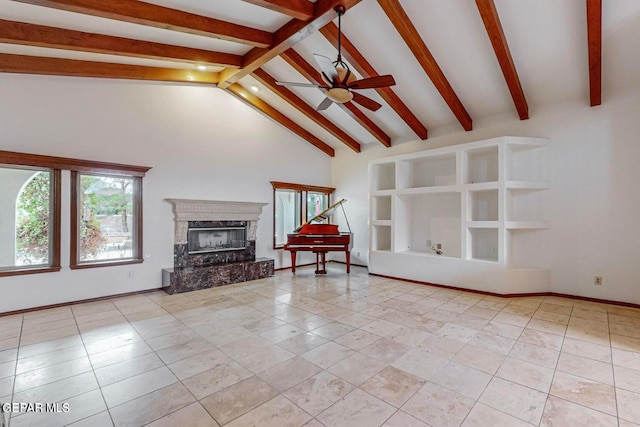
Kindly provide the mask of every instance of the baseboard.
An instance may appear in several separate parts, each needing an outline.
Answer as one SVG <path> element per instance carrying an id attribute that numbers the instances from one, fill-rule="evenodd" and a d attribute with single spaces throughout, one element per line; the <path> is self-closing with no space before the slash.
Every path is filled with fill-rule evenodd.
<path id="1" fill-rule="evenodd" d="M 504 298 L 534 297 L 537 296 L 552 296 L 601 303 L 640 309 L 640 304 L 587 297 L 551 292 L 527 293 L 522 293 L 502 294 L 453 286 L 415 280 L 384 275 L 381 274 L 369 273 L 369 275 L 391 279 L 405 282 L 431 286 L 447 289 L 456 290 L 479 294 Z"/>
<path id="2" fill-rule="evenodd" d="M 114 298 L 124 297 L 150 293 L 155 291 L 162 290 L 162 288 L 150 289 L 130 292 L 100 297 L 86 299 L 68 302 L 47 305 L 24 309 L 0 313 L 0 317 L 22 314 L 30 312 L 75 305 L 93 302 L 108 300 Z"/>
<path id="3" fill-rule="evenodd" d="M 296 264 L 296 268 L 304 267 L 309 266 L 315 266 L 315 263 L 308 263 L 306 264 L 302 264 L 300 265 Z M 283 267 L 275 269 L 274 271 L 278 271 L 289 270 L 291 269 L 291 266 L 287 267 Z"/>

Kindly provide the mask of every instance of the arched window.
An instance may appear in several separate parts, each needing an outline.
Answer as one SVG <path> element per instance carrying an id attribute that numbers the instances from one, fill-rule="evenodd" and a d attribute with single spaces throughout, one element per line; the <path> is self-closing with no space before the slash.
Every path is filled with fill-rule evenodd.
<path id="1" fill-rule="evenodd" d="M 59 227 L 59 203 L 60 171 L 43 167 L 8 164 L 0 161 L 0 193 L 3 203 L 0 203 L 0 270 L 0 276 L 39 272 L 56 271 L 60 270 Z"/>
<path id="2" fill-rule="evenodd" d="M 31 265 L 45 265 L 49 263 L 50 259 L 51 223 L 50 219 L 51 207 L 51 171 L 38 171 L 33 174 L 24 185 L 16 198 L 15 227 L 15 262 L 16 266 Z"/>

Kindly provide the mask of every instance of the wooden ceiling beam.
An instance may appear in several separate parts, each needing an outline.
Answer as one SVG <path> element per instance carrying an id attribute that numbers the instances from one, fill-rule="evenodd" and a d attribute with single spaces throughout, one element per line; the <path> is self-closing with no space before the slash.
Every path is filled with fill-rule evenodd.
<path id="1" fill-rule="evenodd" d="M 169 30 L 241 43 L 263 48 L 272 45 L 273 35 L 269 32 L 208 17 L 140 1 L 130 0 L 107 1 L 101 0 L 13 0 L 18 2 L 41 6 L 90 15 Z"/>
<path id="2" fill-rule="evenodd" d="M 4 43 L 88 52 L 151 59 L 168 60 L 186 62 L 201 65 L 209 65 L 233 67 L 238 68 L 242 62 L 242 56 L 231 54 L 184 47 L 85 32 L 12 21 L 0 20 L 0 43 Z"/>
<path id="3" fill-rule="evenodd" d="M 245 54 L 243 60 L 243 65 L 240 70 L 230 69 L 225 69 L 221 73 L 219 86 L 223 88 L 238 81 L 243 77 L 250 74 L 257 69 L 261 67 L 266 63 L 322 27 L 334 19 L 337 15 L 334 10 L 334 6 L 341 5 L 347 10 L 359 3 L 362 0 L 317 0 L 314 4 L 314 13 L 313 17 L 305 21 L 293 19 L 276 31 L 273 35 L 273 44 L 268 48 L 254 48 Z"/>
<path id="4" fill-rule="evenodd" d="M 396 29 L 416 58 L 432 82 L 464 129 L 468 131 L 472 130 L 472 119 L 464 107 L 415 27 L 402 7 L 399 0 L 378 0 L 379 4 Z"/>
<path id="5" fill-rule="evenodd" d="M 520 81 L 500 20 L 495 4 L 493 0 L 476 0 L 476 4 L 497 58 L 518 113 L 521 120 L 525 120 L 529 118 L 528 111 L 528 106 Z"/>
<path id="6" fill-rule="evenodd" d="M 306 21 L 314 16 L 314 4 L 307 0 L 243 0 L 246 2 L 266 8 L 279 13 L 285 14 L 297 19 Z"/>
<path id="7" fill-rule="evenodd" d="M 343 104 L 336 104 L 346 112 L 364 128 L 376 138 L 380 142 L 387 147 L 391 147 L 391 138 L 380 128 L 351 102 Z M 321 75 L 317 70 L 300 55 L 292 49 L 288 49 L 280 55 L 286 62 L 301 74 L 309 81 L 319 84 L 326 84 Z"/>
<path id="8" fill-rule="evenodd" d="M 374 89 L 412 130 L 420 139 L 425 140 L 428 136 L 428 132 L 426 128 L 390 87 Z M 343 33 L 341 39 L 341 48 L 343 57 L 350 63 L 363 78 L 373 77 L 379 75 L 373 67 Z M 337 49 L 339 29 L 333 22 L 331 22 L 320 29 L 320 31 L 327 40 Z"/>
<path id="9" fill-rule="evenodd" d="M 602 47 L 602 0 L 586 0 L 587 18 L 588 51 L 589 65 L 590 97 L 590 105 L 593 106 L 601 105 L 602 99 L 601 65 Z"/>
<path id="10" fill-rule="evenodd" d="M 163 68 L 89 61 L 8 54 L 0 54 L 0 72 L 30 74 L 65 76 L 141 80 L 187 83 L 196 83 L 212 85 L 217 85 L 219 73 L 203 72 L 195 70 Z"/>
<path id="11" fill-rule="evenodd" d="M 276 84 L 276 79 L 260 67 L 251 75 L 255 78 L 269 89 L 317 124 L 323 128 L 347 146 L 357 153 L 361 152 L 361 145 L 353 138 L 305 102 L 289 89 L 285 87 Z"/>
<path id="12" fill-rule="evenodd" d="M 334 158 L 335 154 L 334 149 L 290 119 L 270 105 L 239 84 L 235 83 L 227 87 L 227 91 L 235 96 L 240 100 L 249 105 L 278 123 L 288 130 L 296 134 L 328 155 Z"/>

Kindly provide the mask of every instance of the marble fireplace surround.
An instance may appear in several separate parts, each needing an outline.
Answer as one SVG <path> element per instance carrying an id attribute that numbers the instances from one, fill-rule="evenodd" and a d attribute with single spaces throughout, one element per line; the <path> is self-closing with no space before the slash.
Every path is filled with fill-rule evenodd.
<path id="1" fill-rule="evenodd" d="M 266 203 L 181 199 L 164 199 L 172 204 L 174 216 L 174 266 L 170 269 L 163 269 L 162 280 L 164 290 L 170 294 L 180 293 L 269 277 L 274 274 L 274 260 L 265 258 L 255 259 L 255 244 L 259 217 Z M 210 254 L 192 255 L 184 256 L 188 241 L 188 232 L 190 223 L 197 227 L 199 223 L 210 223 L 230 222 L 246 223 L 247 233 L 247 247 L 245 251 L 231 253 L 227 251 Z"/>

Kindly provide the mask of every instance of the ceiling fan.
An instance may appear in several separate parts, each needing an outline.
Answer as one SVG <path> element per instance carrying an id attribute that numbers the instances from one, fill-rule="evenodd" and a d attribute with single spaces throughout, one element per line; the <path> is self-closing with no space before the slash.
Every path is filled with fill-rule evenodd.
<path id="1" fill-rule="evenodd" d="M 315 59 L 320 67 L 322 76 L 328 85 L 308 83 L 282 82 L 276 82 L 278 85 L 298 87 L 311 87 L 318 88 L 324 92 L 326 97 L 317 107 L 318 111 L 324 110 L 334 103 L 342 104 L 353 100 L 353 101 L 370 110 L 377 111 L 382 105 L 372 99 L 353 91 L 363 89 L 368 89 L 392 86 L 395 85 L 395 79 L 390 75 L 376 76 L 358 80 L 355 75 L 351 72 L 347 64 L 342 60 L 341 51 L 341 16 L 345 13 L 346 9 L 343 5 L 337 5 L 334 9 L 338 15 L 338 53 L 336 61 L 332 62 L 330 58 L 318 54 L 314 54 Z"/>

